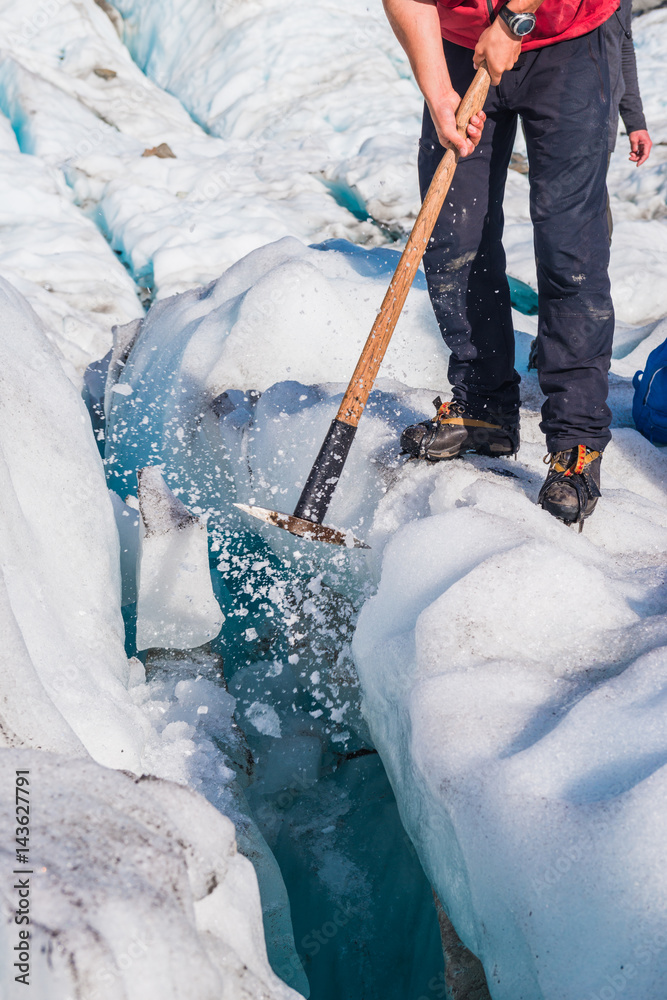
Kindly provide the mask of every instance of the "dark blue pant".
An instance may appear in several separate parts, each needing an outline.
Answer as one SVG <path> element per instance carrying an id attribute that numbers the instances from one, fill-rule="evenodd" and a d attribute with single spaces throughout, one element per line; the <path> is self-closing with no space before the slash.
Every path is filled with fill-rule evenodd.
<path id="1" fill-rule="evenodd" d="M 514 336 L 502 238 L 505 182 L 519 115 L 525 131 L 529 162 L 530 198 L 539 291 L 538 369 L 541 388 L 545 394 L 541 426 L 551 453 L 583 443 L 598 450 L 608 444 L 611 413 L 606 403 L 614 321 L 608 276 L 609 236 L 606 209 L 607 136 L 609 113 L 609 78 L 601 29 L 584 36 L 521 54 L 514 69 L 505 73 L 499 86 L 491 88 L 485 107 L 487 120 L 479 147 L 470 157 L 461 160 L 423 261 L 434 311 L 451 354 L 449 376 L 455 398 L 464 402 L 475 415 L 489 407 L 511 420 L 518 413 L 520 378 L 514 367 Z M 418 164 L 423 197 L 443 153 L 429 113 L 426 108 Z M 445 53 L 454 88 L 463 96 L 474 76 L 472 51 L 445 41 Z"/>

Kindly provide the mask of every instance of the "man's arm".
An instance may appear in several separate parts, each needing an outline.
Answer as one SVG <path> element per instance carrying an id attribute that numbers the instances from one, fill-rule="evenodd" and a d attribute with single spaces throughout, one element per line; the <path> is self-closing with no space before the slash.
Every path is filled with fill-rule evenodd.
<path id="1" fill-rule="evenodd" d="M 639 88 L 635 51 L 631 31 L 627 30 L 623 39 L 622 52 L 622 72 L 625 89 L 620 105 L 620 113 L 629 137 L 631 149 L 630 160 L 640 166 L 648 159 L 652 146 L 652 142 L 648 133 Z"/>
<path id="2" fill-rule="evenodd" d="M 449 144 L 458 149 L 462 157 L 471 153 L 480 140 L 485 116 L 483 112 L 473 117 L 468 128 L 468 138 L 462 137 L 457 131 L 455 117 L 461 97 L 453 88 L 447 67 L 443 49 L 439 17 L 435 0 L 383 0 L 386 13 L 391 26 L 408 58 L 417 82 L 431 113 L 442 146 Z"/>

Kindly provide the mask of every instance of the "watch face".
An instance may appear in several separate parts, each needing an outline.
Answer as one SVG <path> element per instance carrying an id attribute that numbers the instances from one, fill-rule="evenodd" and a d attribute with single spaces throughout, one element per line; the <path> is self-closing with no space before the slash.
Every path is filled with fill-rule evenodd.
<path id="1" fill-rule="evenodd" d="M 535 25 L 535 21 L 533 17 L 522 15 L 518 15 L 516 18 L 512 19 L 511 30 L 517 35 L 521 36 L 529 34 L 533 29 Z"/>
<path id="2" fill-rule="evenodd" d="M 525 13 L 516 13 L 505 7 L 502 7 L 500 13 L 501 17 L 506 23 L 511 31 L 518 36 L 523 36 L 529 34 L 534 29 L 536 22 L 535 14 Z"/>

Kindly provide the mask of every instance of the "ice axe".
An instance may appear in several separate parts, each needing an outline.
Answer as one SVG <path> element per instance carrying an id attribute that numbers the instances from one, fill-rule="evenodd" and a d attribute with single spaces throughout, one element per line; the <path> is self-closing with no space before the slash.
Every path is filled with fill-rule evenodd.
<path id="1" fill-rule="evenodd" d="M 337 413 L 331 425 L 309 475 L 293 514 L 287 514 L 255 506 L 236 503 L 236 507 L 264 521 L 307 539 L 360 548 L 369 548 L 349 532 L 322 524 L 339 480 L 358 425 L 407 296 L 422 259 L 453 178 L 460 154 L 449 147 L 437 168 L 413 228 Z M 465 136 L 471 117 L 482 110 L 491 81 L 486 67 L 481 67 L 457 109 L 456 122 L 459 133 Z"/>

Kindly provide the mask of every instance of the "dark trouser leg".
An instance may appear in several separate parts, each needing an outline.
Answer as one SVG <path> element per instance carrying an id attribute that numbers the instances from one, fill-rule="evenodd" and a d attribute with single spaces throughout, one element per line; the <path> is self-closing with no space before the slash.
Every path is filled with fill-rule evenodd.
<path id="1" fill-rule="evenodd" d="M 454 398 L 464 403 L 471 414 L 481 414 L 487 405 L 509 418 L 518 415 L 520 379 L 514 368 L 514 336 L 508 283 L 505 272 L 505 254 L 501 243 L 503 224 L 502 205 L 506 174 L 516 130 L 516 115 L 499 106 L 493 87 L 485 107 L 488 117 L 480 147 L 468 158 L 461 159 L 424 259 L 424 263 L 431 300 L 443 337 L 451 351 L 449 374 Z M 423 197 L 443 154 L 429 112 L 425 109 L 419 160 L 420 183 Z M 445 51 L 453 85 L 462 96 L 472 81 L 474 74 L 471 51 L 445 42 Z"/>
<path id="2" fill-rule="evenodd" d="M 608 276 L 609 234 L 606 212 L 607 137 L 609 106 L 609 83 L 602 33 L 598 30 L 582 37 L 533 52 L 511 103 L 523 116 L 530 165 L 531 199 L 540 304 L 538 335 L 538 368 L 541 387 L 547 398 L 542 410 L 542 425 L 549 451 L 558 452 L 582 443 L 598 451 L 610 441 L 609 426 L 611 415 L 606 403 L 614 321 Z"/>

